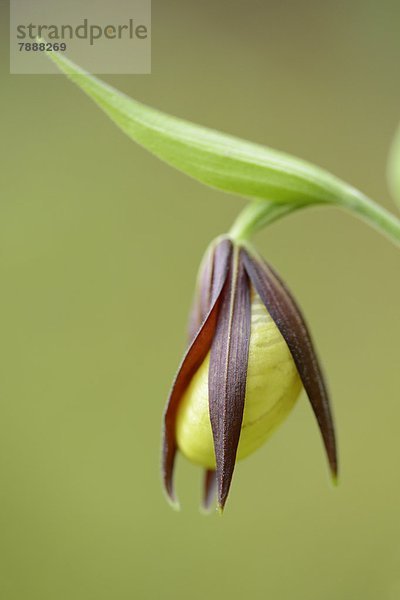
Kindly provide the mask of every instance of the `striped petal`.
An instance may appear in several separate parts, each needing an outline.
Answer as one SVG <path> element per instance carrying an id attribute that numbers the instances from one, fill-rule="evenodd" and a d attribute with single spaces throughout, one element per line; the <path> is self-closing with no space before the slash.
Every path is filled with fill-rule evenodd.
<path id="1" fill-rule="evenodd" d="M 191 379 L 201 364 L 210 349 L 216 328 L 224 290 L 229 283 L 227 278 L 232 250 L 232 243 L 225 238 L 215 247 L 214 274 L 211 297 L 211 306 L 198 332 L 186 353 L 176 376 L 169 398 L 164 415 L 163 448 L 162 467 L 164 488 L 170 501 L 177 506 L 173 484 L 173 475 L 175 459 L 177 449 L 176 438 L 176 416 L 180 401 Z"/>
<path id="2" fill-rule="evenodd" d="M 209 247 L 206 252 L 201 263 L 197 280 L 195 294 L 192 308 L 189 315 L 188 334 L 189 343 L 194 339 L 202 323 L 210 308 L 214 273 L 214 264 L 216 256 L 216 242 L 214 241 Z"/>
<path id="3" fill-rule="evenodd" d="M 320 365 L 307 327 L 301 312 L 291 294 L 275 272 L 269 265 L 242 249 L 241 254 L 245 268 L 257 292 L 280 331 L 288 346 L 316 417 L 323 439 L 332 475 L 336 479 L 338 467 L 334 427 L 327 390 Z"/>
<path id="4" fill-rule="evenodd" d="M 229 287 L 223 295 L 220 315 L 211 348 L 209 371 L 209 410 L 215 450 L 218 506 L 222 511 L 228 495 L 235 464 L 243 416 L 246 387 L 250 333 L 251 307 L 250 302 L 250 289 L 248 277 L 239 258 L 239 250 L 235 247 L 232 262 L 232 267 L 229 277 Z"/>

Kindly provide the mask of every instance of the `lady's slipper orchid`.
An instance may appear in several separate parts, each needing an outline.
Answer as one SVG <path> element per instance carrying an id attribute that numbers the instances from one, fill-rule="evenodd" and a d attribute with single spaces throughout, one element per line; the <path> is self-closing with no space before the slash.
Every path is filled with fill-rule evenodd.
<path id="1" fill-rule="evenodd" d="M 221 509 L 226 501 L 236 458 L 242 458 L 260 446 L 293 405 L 303 384 L 319 423 L 333 476 L 337 471 L 335 438 L 326 389 L 306 325 L 294 300 L 275 272 L 238 240 L 249 240 L 254 232 L 297 210 L 317 205 L 334 206 L 352 212 L 400 245 L 400 219 L 350 185 L 316 166 L 281 152 L 228 135 L 164 113 L 128 97 L 92 75 L 58 52 L 47 52 L 49 58 L 73 81 L 133 140 L 167 163 L 208 186 L 252 200 L 240 213 L 227 236 L 214 244 L 203 266 L 199 293 L 192 319 L 194 335 L 178 373 L 166 408 L 163 453 L 164 484 L 169 498 L 174 501 L 172 477 L 176 452 L 179 448 L 189 459 L 205 468 L 205 505 L 211 500 L 215 481 L 218 487 L 218 503 Z M 389 171 L 394 194 L 400 198 L 400 129 L 392 148 Z"/>
<path id="2" fill-rule="evenodd" d="M 191 342 L 175 379 L 166 409 L 163 448 L 163 472 L 165 489 L 171 501 L 176 504 L 173 486 L 174 460 L 178 449 L 191 461 L 202 466 L 205 470 L 203 506 L 209 508 L 216 482 L 218 505 L 222 511 L 228 495 L 236 460 L 243 458 L 261 446 L 275 428 L 282 422 L 293 406 L 303 385 L 310 401 L 320 427 L 332 474 L 337 475 L 337 460 L 334 430 L 327 392 L 310 336 L 300 311 L 288 290 L 273 269 L 246 246 L 222 236 L 212 244 L 201 266 L 195 303 L 192 313 L 190 327 Z"/>

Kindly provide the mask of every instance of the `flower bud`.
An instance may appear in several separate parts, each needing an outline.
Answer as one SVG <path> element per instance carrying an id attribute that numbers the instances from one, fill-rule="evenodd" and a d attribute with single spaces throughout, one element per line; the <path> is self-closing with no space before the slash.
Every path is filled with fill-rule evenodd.
<path id="1" fill-rule="evenodd" d="M 201 266 L 196 295 L 190 321 L 190 344 L 177 375 L 166 408 L 163 447 L 163 464 L 164 484 L 168 497 L 174 503 L 173 474 L 176 453 L 179 449 L 189 460 L 205 469 L 203 505 L 208 508 L 216 484 L 218 505 L 222 511 L 228 496 L 236 460 L 243 458 L 260 447 L 291 410 L 303 385 L 318 421 L 333 476 L 337 474 L 337 462 L 335 436 L 327 391 L 312 341 L 303 317 L 292 296 L 273 269 L 248 248 L 225 237 L 217 240 L 211 245 Z"/>
<path id="2" fill-rule="evenodd" d="M 246 457 L 260 447 L 274 430 L 286 417 L 294 405 L 301 390 L 301 382 L 296 366 L 284 339 L 256 292 L 251 289 L 251 316 L 250 339 L 246 387 L 243 418 L 237 456 L 239 460 Z M 177 415 L 176 434 L 178 448 L 189 460 L 207 469 L 215 469 L 216 463 L 209 411 L 208 384 L 208 377 L 210 358 L 210 351 L 192 379 L 181 400 Z"/>

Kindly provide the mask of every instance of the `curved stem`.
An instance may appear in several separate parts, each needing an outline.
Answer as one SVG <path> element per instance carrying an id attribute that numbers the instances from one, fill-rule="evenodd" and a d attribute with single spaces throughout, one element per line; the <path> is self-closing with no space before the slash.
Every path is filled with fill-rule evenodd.
<path id="1" fill-rule="evenodd" d="M 370 225 L 388 237 L 392 241 L 400 246 L 400 219 L 390 212 L 367 197 L 355 190 L 346 203 L 340 204 L 343 208 L 355 213 Z"/>
<path id="2" fill-rule="evenodd" d="M 248 241 L 255 232 L 292 212 L 311 204 L 276 203 L 269 201 L 256 200 L 250 203 L 243 209 L 235 221 L 229 233 L 230 237 L 237 241 Z M 400 219 L 356 190 L 351 188 L 346 199 L 335 204 L 329 204 L 329 206 L 335 205 L 354 213 L 376 229 L 385 235 L 396 244 L 400 245 Z"/>
<path id="3" fill-rule="evenodd" d="M 276 203 L 259 200 L 247 204 L 237 218 L 229 231 L 229 236 L 237 241 L 244 241 L 249 240 L 254 233 L 273 222 L 290 213 L 303 207 L 305 205 L 289 203 Z"/>

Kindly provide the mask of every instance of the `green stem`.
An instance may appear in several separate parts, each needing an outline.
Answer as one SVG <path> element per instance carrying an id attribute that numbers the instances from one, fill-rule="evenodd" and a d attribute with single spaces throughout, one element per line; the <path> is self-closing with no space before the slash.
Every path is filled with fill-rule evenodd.
<path id="1" fill-rule="evenodd" d="M 354 213 L 380 232 L 388 237 L 392 241 L 400 246 L 400 219 L 390 212 L 356 190 L 354 192 L 347 202 L 340 205 L 345 209 Z"/>
<path id="2" fill-rule="evenodd" d="M 246 241 L 250 239 L 253 234 L 271 223 L 296 210 L 300 209 L 304 205 L 289 203 L 275 203 L 258 200 L 250 203 L 243 209 L 235 221 L 229 233 L 230 237 L 237 241 Z"/>
<path id="3" fill-rule="evenodd" d="M 248 241 L 254 233 L 262 228 L 294 211 L 304 207 L 306 204 L 280 203 L 260 201 L 253 201 L 244 208 L 235 221 L 229 233 L 230 237 L 237 241 Z M 351 189 L 346 199 L 335 205 L 354 213 L 376 229 L 385 235 L 396 244 L 400 245 L 400 220 L 394 215 L 356 190 Z M 330 202 L 329 206 L 333 206 Z"/>

